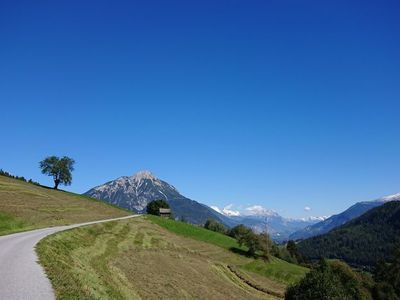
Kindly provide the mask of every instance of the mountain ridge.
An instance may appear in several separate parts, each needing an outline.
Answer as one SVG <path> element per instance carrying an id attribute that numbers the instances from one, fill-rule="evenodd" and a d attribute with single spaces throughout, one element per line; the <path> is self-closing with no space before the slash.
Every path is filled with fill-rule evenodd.
<path id="1" fill-rule="evenodd" d="M 400 193 L 385 196 L 374 200 L 357 202 L 344 211 L 338 214 L 336 214 L 322 221 L 312 225 L 306 227 L 290 235 L 290 239 L 295 240 L 305 239 L 316 236 L 324 234 L 362 215 L 370 210 L 374 208 L 382 205 L 388 202 L 395 201 L 400 201 Z"/>
<path id="2" fill-rule="evenodd" d="M 322 235 L 313 237 L 302 241 L 297 245 L 299 250 L 306 258 L 314 260 L 322 257 L 334 259 L 342 259 L 351 264 L 357 266 L 371 268 L 380 260 L 387 261 L 390 257 L 395 247 L 400 241 L 400 201 L 386 201 L 383 205 L 373 208 L 362 215 Z"/>
<path id="3" fill-rule="evenodd" d="M 316 222 L 316 220 L 293 220 L 284 218 L 275 212 L 258 205 L 250 206 L 252 215 L 242 216 L 237 215 L 234 211 L 227 210 L 225 214 L 218 210 L 181 195 L 177 189 L 172 185 L 156 177 L 150 171 L 140 171 L 132 176 L 122 176 L 91 189 L 84 194 L 130 210 L 139 213 L 144 213 L 149 202 L 154 200 L 163 199 L 169 203 L 176 218 L 187 221 L 194 224 L 202 225 L 206 222 L 208 218 L 212 218 L 228 227 L 232 227 L 241 223 L 252 228 L 257 231 L 262 231 L 267 229 L 273 239 L 277 241 L 283 241 L 288 239 L 289 234 L 299 229 Z M 265 218 L 268 218 L 267 226 L 265 226 Z M 226 215 L 228 211 L 232 214 Z"/>

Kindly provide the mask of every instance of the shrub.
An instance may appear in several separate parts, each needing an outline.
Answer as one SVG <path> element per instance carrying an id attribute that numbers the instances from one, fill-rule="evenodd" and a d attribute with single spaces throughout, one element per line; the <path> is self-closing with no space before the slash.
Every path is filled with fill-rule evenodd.
<path id="1" fill-rule="evenodd" d="M 351 300 L 349 299 L 363 300 L 372 299 L 371 295 L 366 287 L 362 277 L 356 273 L 345 263 L 337 261 L 329 262 L 322 258 L 317 267 L 310 272 L 298 284 L 288 288 L 285 295 L 285 299 L 290 300 L 319 300 L 323 299 L 338 300 Z"/>
<path id="2" fill-rule="evenodd" d="M 204 225 L 204 229 L 205 228 L 212 231 L 217 232 L 224 234 L 228 233 L 227 232 L 227 230 L 224 225 L 211 218 L 209 218 Z"/>

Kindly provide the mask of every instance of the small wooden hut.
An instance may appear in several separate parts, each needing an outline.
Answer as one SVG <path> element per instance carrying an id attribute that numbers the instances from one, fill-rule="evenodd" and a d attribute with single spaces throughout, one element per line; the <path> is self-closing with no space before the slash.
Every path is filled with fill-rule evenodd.
<path id="1" fill-rule="evenodd" d="M 159 213 L 161 217 L 169 218 L 171 215 L 171 209 L 167 208 L 159 208 Z"/>

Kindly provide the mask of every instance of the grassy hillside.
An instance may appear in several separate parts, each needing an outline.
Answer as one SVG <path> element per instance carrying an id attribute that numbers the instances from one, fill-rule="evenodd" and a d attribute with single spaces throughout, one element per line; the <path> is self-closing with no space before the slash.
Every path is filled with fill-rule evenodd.
<path id="1" fill-rule="evenodd" d="M 247 250 L 243 247 L 239 246 L 236 240 L 226 235 L 209 230 L 207 230 L 201 227 L 182 222 L 179 222 L 172 220 L 151 215 L 147 215 L 146 218 L 152 222 L 174 233 L 187 237 L 193 238 L 197 240 L 213 244 L 220 247 L 230 250 L 232 248 Z"/>
<path id="2" fill-rule="evenodd" d="M 45 267 L 47 273 L 56 291 L 58 299 L 212 299 L 282 299 L 287 284 L 297 281 L 305 275 L 307 269 L 275 259 L 270 262 L 265 262 L 234 253 L 230 249 L 237 246 L 236 242 L 229 237 L 187 224 L 153 216 L 87 226 L 63 232 L 47 237 L 39 243 L 37 248 L 41 264 Z"/>
<path id="3" fill-rule="evenodd" d="M 44 266 L 55 289 L 58 299 L 225 299 L 276 299 L 282 297 L 285 285 L 247 271 L 233 271 L 228 267 L 246 264 L 254 260 L 233 253 L 220 247 L 175 234 L 143 218 L 133 219 L 94 225 L 66 231 L 47 237 L 39 243 L 37 248 L 41 264 Z M 241 277 L 268 291 L 259 291 L 244 281 Z"/>
<path id="4" fill-rule="evenodd" d="M 233 252 L 239 253 L 248 249 L 239 246 L 236 240 L 228 236 L 185 223 L 148 215 L 147 218 L 154 223 L 176 234 L 191 238 L 218 246 Z M 258 274 L 286 284 L 292 284 L 302 279 L 308 270 L 306 268 L 286 262 L 277 258 L 273 258 L 269 263 L 265 263 L 262 259 L 248 259 L 240 264 L 240 268 L 249 271 L 251 271 Z"/>
<path id="5" fill-rule="evenodd" d="M 374 208 L 363 215 L 321 236 L 310 238 L 298 244 L 298 248 L 302 254 L 311 259 L 316 259 L 323 257 L 337 259 L 342 259 L 353 265 L 364 267 L 372 267 L 380 260 L 387 261 L 393 252 L 396 244 L 400 243 L 400 201 L 393 201 L 376 208 Z"/>
<path id="6" fill-rule="evenodd" d="M 106 204 L 100 201 L 67 192 L 53 190 L 31 184 L 4 176 L 0 176 L 0 235 L 26 230 L 52 226 L 70 224 L 109 218 L 124 216 L 130 213 Z"/>

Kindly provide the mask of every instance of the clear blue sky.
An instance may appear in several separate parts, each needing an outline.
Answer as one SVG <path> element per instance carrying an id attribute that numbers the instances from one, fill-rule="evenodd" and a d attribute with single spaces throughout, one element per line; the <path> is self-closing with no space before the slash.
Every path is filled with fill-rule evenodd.
<path id="1" fill-rule="evenodd" d="M 141 169 L 147 169 L 177 187 L 184 195 L 204 203 L 218 206 L 259 204 L 277 211 L 285 216 L 329 215 L 340 211 L 357 201 L 368 200 L 400 191 L 400 5 L 398 1 L 184 1 L 0 1 L 0 107 L 2 124 L 0 154 L 0 168 L 49 184 L 50 179 L 40 174 L 37 162 L 48 155 L 68 155 L 77 160 L 73 183 L 67 190 L 81 192 L 122 175 L 130 175 Z M 304 210 L 305 205 L 311 207 L 310 213 Z"/>

